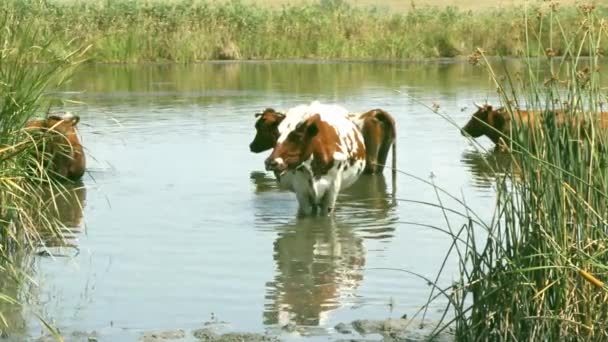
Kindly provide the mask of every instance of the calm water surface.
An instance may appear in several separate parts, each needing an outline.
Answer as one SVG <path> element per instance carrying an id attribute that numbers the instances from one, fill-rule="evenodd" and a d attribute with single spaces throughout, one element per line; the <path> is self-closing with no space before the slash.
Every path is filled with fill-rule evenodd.
<path id="1" fill-rule="evenodd" d="M 402 173 L 393 185 L 388 169 L 383 176 L 366 176 L 340 196 L 335 218 L 296 219 L 297 202 L 293 193 L 278 190 L 271 174 L 264 172 L 263 159 L 270 153 L 252 154 L 247 148 L 254 135 L 254 113 L 265 107 L 286 108 L 313 100 L 340 103 L 353 112 L 382 107 L 395 116 L 398 127 L 398 168 L 436 184 L 466 201 L 483 215 L 491 215 L 493 196 L 489 172 L 480 166 L 480 157 L 454 126 L 424 106 L 436 104 L 460 126 L 471 116 L 473 101 L 495 101 L 493 88 L 482 70 L 463 63 L 412 63 L 406 64 L 277 62 L 273 63 L 214 63 L 195 65 L 86 66 L 57 96 L 81 102 L 67 107 L 81 116 L 80 132 L 88 153 L 88 172 L 83 181 L 86 189 L 75 194 L 84 200 L 84 210 L 66 203 L 65 222 L 78 228 L 71 231 L 75 258 L 34 258 L 35 279 L 41 284 L 30 308 L 43 313 L 67 333 L 96 331 L 100 341 L 136 341 L 143 331 L 185 329 L 187 333 L 209 321 L 225 322 L 228 330 L 260 332 L 273 331 L 291 321 L 308 329 L 306 341 L 323 341 L 337 337 L 331 328 L 341 321 L 411 316 L 427 301 L 430 289 L 420 277 L 380 268 L 404 269 L 434 279 L 452 240 L 443 233 L 414 223 L 447 227 L 441 210 L 416 201 L 438 202 L 432 187 Z M 41 328 L 29 309 L 23 311 L 24 331 L 39 337 Z M 456 278 L 457 266 L 452 257 L 439 281 L 443 287 Z M 428 316 L 437 320 L 446 301 L 432 303 Z M 451 216 L 451 224 L 458 228 L 465 220 Z M 445 206 L 462 209 L 444 195 Z M 283 334 L 284 339 L 302 340 L 293 334 Z"/>

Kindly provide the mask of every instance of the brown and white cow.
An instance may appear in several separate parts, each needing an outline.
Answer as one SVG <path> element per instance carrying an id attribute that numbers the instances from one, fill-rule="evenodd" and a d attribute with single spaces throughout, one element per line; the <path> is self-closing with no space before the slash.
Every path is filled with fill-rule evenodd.
<path id="1" fill-rule="evenodd" d="M 321 215 L 326 215 L 334 211 L 336 200 L 339 192 L 353 184 L 363 172 L 366 162 L 365 158 L 366 152 L 363 137 L 354 123 L 342 115 L 335 115 L 325 113 L 313 115 L 302 120 L 293 130 L 286 132 L 279 137 L 272 153 L 265 161 L 266 169 L 274 171 L 280 185 L 295 192 L 299 205 L 299 215 L 309 215 L 315 213 L 318 208 Z"/>
<path id="2" fill-rule="evenodd" d="M 278 112 L 272 108 L 267 108 L 263 112 L 255 114 L 257 120 L 255 124 L 256 135 L 250 145 L 251 152 L 258 153 L 268 150 L 274 147 L 280 134 L 294 128 L 294 124 L 306 117 L 316 113 L 332 113 L 342 115 L 346 115 L 349 120 L 353 121 L 363 135 L 366 148 L 366 167 L 363 173 L 382 173 L 387 160 L 389 150 L 392 145 L 392 163 L 393 175 L 396 171 L 396 131 L 395 122 L 392 116 L 382 109 L 375 109 L 362 113 L 348 113 L 344 108 L 334 105 L 322 105 L 315 101 L 307 108 L 303 106 L 298 106 L 284 113 Z M 284 124 L 285 118 L 289 118 L 290 122 Z"/>
<path id="3" fill-rule="evenodd" d="M 49 115 L 43 119 L 33 119 L 28 121 L 25 126 L 25 130 L 32 135 L 37 134 L 43 134 L 45 143 L 43 148 L 41 143 L 36 148 L 39 158 L 42 153 L 48 154 L 50 157 L 49 163 L 50 169 L 55 175 L 71 180 L 79 180 L 85 172 L 86 162 L 84 151 L 78 136 L 76 126 L 80 120 L 79 116 L 68 113 L 61 116 L 57 115 Z"/>

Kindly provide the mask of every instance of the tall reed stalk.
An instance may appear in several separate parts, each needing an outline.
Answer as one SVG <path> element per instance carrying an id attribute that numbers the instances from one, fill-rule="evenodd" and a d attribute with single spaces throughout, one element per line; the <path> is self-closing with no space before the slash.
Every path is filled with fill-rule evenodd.
<path id="1" fill-rule="evenodd" d="M 10 333 L 12 328 L 19 329 L 20 313 L 19 306 L 24 300 L 22 291 L 31 280 L 28 275 L 28 254 L 32 252 L 32 247 L 43 245 L 46 237 L 61 238 L 58 224 L 48 210 L 53 208 L 53 200 L 49 200 L 48 192 L 59 193 L 63 190 L 63 186 L 50 178 L 45 167 L 39 167 L 41 161 L 32 155 L 35 139 L 23 130 L 24 123 L 34 116 L 43 114 L 50 100 L 44 92 L 66 81 L 73 69 L 78 65 L 85 48 L 67 45 L 61 50 L 50 48 L 54 43 L 50 40 L 44 40 L 39 29 L 21 18 L 16 11 L 4 11 L 0 15 L 0 233 L 0 337 Z M 31 65 L 32 60 L 44 60 L 45 64 Z"/>
<path id="2" fill-rule="evenodd" d="M 449 289 L 444 289 L 454 318 L 444 322 L 443 328 L 453 327 L 458 341 L 537 340 L 549 341 L 568 340 L 603 341 L 608 340 L 608 288 L 604 283 L 608 278 L 608 125 L 602 124 L 597 113 L 605 108 L 606 94 L 600 83 L 602 74 L 600 67 L 604 43 L 608 36 L 608 23 L 591 4 L 578 7 L 578 26 L 565 27 L 561 10 L 553 4 L 545 15 L 547 20 L 536 21 L 536 12 L 526 12 L 524 71 L 518 74 L 492 67 L 481 49 L 470 60 L 486 68 L 490 79 L 496 87 L 501 106 L 512 115 L 518 108 L 537 111 L 542 118 L 542 124 L 512 124 L 512 136 L 508 141 L 511 165 L 504 176 L 496 176 L 496 204 L 490 222 L 482 221 L 462 202 L 469 220 L 458 230 L 450 231 L 454 241 L 452 252 L 459 259 L 460 277 Z M 564 58 L 555 57 L 556 46 L 562 46 Z M 554 37 L 548 41 L 539 40 L 543 36 Z"/>

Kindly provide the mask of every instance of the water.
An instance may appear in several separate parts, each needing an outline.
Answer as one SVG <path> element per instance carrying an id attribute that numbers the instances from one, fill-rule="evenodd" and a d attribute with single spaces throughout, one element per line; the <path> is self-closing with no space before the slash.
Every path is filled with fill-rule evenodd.
<path id="1" fill-rule="evenodd" d="M 447 227 L 441 210 L 418 202 L 438 203 L 436 194 L 429 185 L 401 173 L 393 185 L 388 169 L 383 176 L 363 176 L 358 183 L 340 195 L 335 218 L 296 219 L 296 195 L 277 189 L 272 175 L 264 171 L 263 159 L 270 153 L 252 154 L 247 148 L 254 135 L 254 113 L 266 107 L 285 108 L 314 100 L 339 103 L 354 112 L 382 107 L 395 117 L 398 127 L 398 168 L 438 185 L 489 217 L 493 203 L 492 181 L 477 154 L 454 126 L 427 108 L 435 104 L 461 126 L 474 110 L 473 101 L 497 103 L 492 86 L 482 70 L 463 63 L 318 63 L 302 62 L 244 63 L 191 65 L 86 66 L 57 96 L 84 103 L 68 105 L 68 109 L 81 115 L 80 131 L 88 156 L 88 167 L 79 196 L 84 199 L 84 212 L 67 204 L 68 220 L 78 227 L 71 238 L 77 249 L 74 258 L 36 256 L 33 267 L 40 286 L 28 310 L 23 310 L 25 332 L 39 337 L 41 328 L 31 311 L 41 312 L 65 332 L 96 332 L 102 341 L 136 341 L 143 331 L 183 329 L 188 333 L 209 321 L 227 322 L 230 330 L 259 332 L 276 330 L 291 321 L 306 327 L 312 336 L 304 340 L 327 340 L 335 337 L 334 324 L 364 318 L 412 317 L 428 299 L 430 288 L 422 278 L 390 268 L 404 269 L 434 280 L 452 240 L 444 233 L 421 224 Z M 453 257 L 447 264 L 439 285 L 448 286 L 458 273 Z M 438 320 L 446 300 L 438 300 L 430 306 L 427 316 Z M 444 195 L 445 206 L 462 209 Z M 465 222 L 454 215 L 450 220 L 455 227 Z"/>

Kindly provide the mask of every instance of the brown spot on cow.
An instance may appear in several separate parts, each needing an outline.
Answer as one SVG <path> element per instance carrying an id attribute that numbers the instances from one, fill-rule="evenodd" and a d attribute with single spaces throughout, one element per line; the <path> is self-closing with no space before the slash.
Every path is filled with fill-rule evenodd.
<path id="1" fill-rule="evenodd" d="M 263 112 L 254 114 L 258 119 L 255 124 L 256 134 L 253 140 L 250 144 L 250 151 L 254 153 L 259 153 L 270 149 L 274 147 L 280 134 L 278 128 L 279 124 L 284 120 L 285 114 L 276 111 L 272 108 L 266 108 Z"/>
<path id="2" fill-rule="evenodd" d="M 83 176 L 86 166 L 86 160 L 82 145 L 79 139 L 76 127 L 80 119 L 77 115 L 68 114 L 63 116 L 51 115 L 44 119 L 36 119 L 28 121 L 25 126 L 25 130 L 32 135 L 39 134 L 44 134 L 44 140 L 45 144 L 38 144 L 36 148 L 37 153 L 45 152 L 50 158 L 49 163 L 51 171 L 60 177 L 72 180 L 78 180 Z"/>

